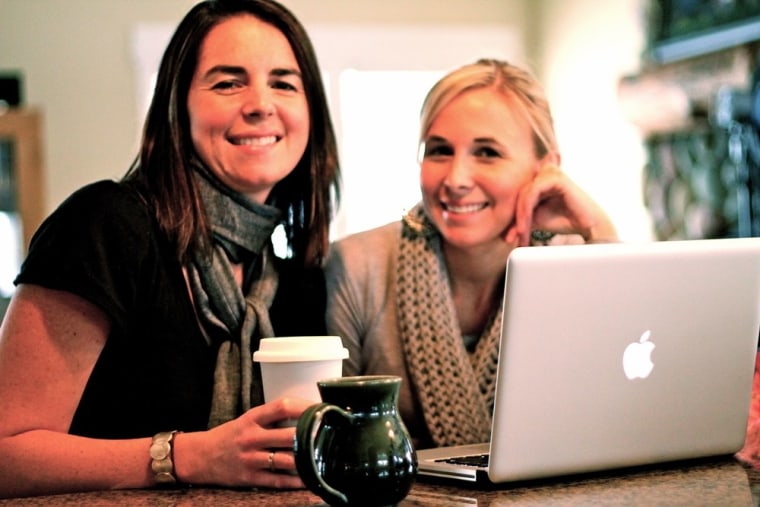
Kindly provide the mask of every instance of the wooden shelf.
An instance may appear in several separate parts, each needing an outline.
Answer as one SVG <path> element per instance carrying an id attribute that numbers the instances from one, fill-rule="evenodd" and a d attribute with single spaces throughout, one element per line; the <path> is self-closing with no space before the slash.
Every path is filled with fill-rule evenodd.
<path id="1" fill-rule="evenodd" d="M 30 239 L 45 217 L 44 180 L 42 133 L 42 117 L 40 112 L 33 109 L 19 109 L 11 108 L 7 112 L 0 114 L 0 139 L 11 139 L 14 144 L 13 150 L 15 162 L 14 172 L 17 186 L 17 203 L 22 226 L 23 246 L 24 254 L 28 247 Z"/>

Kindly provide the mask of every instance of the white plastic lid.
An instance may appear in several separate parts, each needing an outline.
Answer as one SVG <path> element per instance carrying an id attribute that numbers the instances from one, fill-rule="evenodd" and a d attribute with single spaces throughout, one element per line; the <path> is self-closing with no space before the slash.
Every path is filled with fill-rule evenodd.
<path id="1" fill-rule="evenodd" d="M 298 337 L 287 337 L 265 338 L 260 340 L 259 350 L 255 351 L 253 355 L 253 360 L 259 362 L 295 362 L 344 359 L 348 358 L 348 350 L 343 347 L 341 338 L 337 336 L 302 336 Z"/>

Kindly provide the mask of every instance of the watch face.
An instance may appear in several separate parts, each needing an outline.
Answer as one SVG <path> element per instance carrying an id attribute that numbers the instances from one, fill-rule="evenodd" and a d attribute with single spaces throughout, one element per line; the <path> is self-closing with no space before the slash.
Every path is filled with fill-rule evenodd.
<path id="1" fill-rule="evenodd" d="M 153 460 L 163 460 L 170 456 L 171 447 L 168 441 L 164 440 L 157 440 L 152 443 L 150 447 L 150 455 Z"/>

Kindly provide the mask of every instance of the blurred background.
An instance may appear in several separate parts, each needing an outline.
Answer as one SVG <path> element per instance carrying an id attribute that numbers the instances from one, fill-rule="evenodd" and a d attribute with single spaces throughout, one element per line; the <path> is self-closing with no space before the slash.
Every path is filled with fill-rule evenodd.
<path id="1" fill-rule="evenodd" d="M 752 120 L 757 47 L 760 36 L 760 0 L 614 0 L 283 0 L 309 30 L 324 72 L 341 151 L 344 184 L 343 203 L 333 229 L 333 238 L 395 220 L 419 199 L 417 153 L 418 115 L 424 93 L 443 72 L 481 57 L 500 57 L 530 68 L 544 84 L 553 107 L 564 169 L 609 212 L 624 242 L 758 234 L 751 177 L 757 182 L 757 120 Z M 0 207 L 0 292 L 7 290 L 29 238 L 44 217 L 76 189 L 97 179 L 121 177 L 134 157 L 155 70 L 169 35 L 195 0 L 0 0 L 0 78 L 18 82 L 18 103 L 0 106 L 0 125 L 0 197 L 5 168 L 7 188 L 16 188 L 18 194 Z M 1 85 L 0 92 L 13 95 L 12 85 Z"/>

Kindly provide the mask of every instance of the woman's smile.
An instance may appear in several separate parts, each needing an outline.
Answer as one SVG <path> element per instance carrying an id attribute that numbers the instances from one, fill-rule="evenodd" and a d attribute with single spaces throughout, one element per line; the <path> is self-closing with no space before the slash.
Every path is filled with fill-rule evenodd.
<path id="1" fill-rule="evenodd" d="M 465 204 L 456 204 L 444 202 L 442 200 L 441 205 L 445 212 L 446 211 L 453 214 L 472 214 L 480 211 L 484 209 L 488 206 L 488 202 Z"/>
<path id="2" fill-rule="evenodd" d="M 230 138 L 230 142 L 235 145 L 242 146 L 266 146 L 273 145 L 281 139 L 277 136 L 271 135 L 272 136 L 252 137 Z"/>

